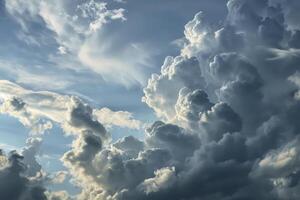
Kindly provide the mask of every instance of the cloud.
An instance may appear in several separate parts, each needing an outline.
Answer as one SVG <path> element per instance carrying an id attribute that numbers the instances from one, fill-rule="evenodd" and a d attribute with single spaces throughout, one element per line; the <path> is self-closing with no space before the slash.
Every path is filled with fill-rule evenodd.
<path id="1" fill-rule="evenodd" d="M 184 89 L 180 90 L 178 98 L 175 107 L 177 117 L 178 116 L 179 120 L 194 121 L 198 121 L 200 117 L 200 113 L 210 110 L 210 109 L 213 105 L 208 98 L 208 95 L 202 90 L 198 89 L 192 92 L 191 92 L 186 88 L 182 88 Z"/>
<path id="2" fill-rule="evenodd" d="M 62 159 L 63 163 L 69 169 L 72 176 L 77 176 L 83 183 L 88 184 L 96 173 L 99 167 L 92 166 L 96 156 L 102 149 L 102 148 L 109 144 L 111 139 L 109 134 L 101 123 L 97 120 L 97 116 L 93 115 L 98 111 L 76 97 L 72 96 L 61 95 L 56 93 L 46 92 L 36 92 L 28 90 L 8 81 L 1 81 L 2 88 L 0 92 L 3 102 L 2 106 L 5 112 L 17 118 L 21 121 L 25 118 L 30 126 L 34 122 L 38 127 L 38 131 L 44 125 L 41 120 L 50 120 L 54 123 L 58 123 L 63 129 L 66 134 L 71 134 L 75 136 L 71 150 L 65 153 Z M 41 171 L 41 167 L 35 158 L 42 139 L 32 136 L 28 141 L 28 147 L 25 147 L 22 153 L 25 157 L 24 162 L 28 168 L 27 173 L 33 175 Z M 114 121 L 114 125 L 124 126 L 128 121 L 136 126 L 138 121 L 132 119 L 130 113 L 126 112 L 115 112 L 108 110 L 110 114 L 121 120 L 120 122 Z M 127 140 L 116 142 L 116 147 L 127 152 L 129 147 L 125 142 L 137 143 L 136 157 L 140 150 L 139 148 L 143 148 L 143 144 L 134 139 L 130 142 L 127 138 Z M 116 150 L 109 150 L 104 149 L 104 151 L 119 152 Z M 96 190 L 99 186 L 97 180 L 95 184 Z M 120 119 L 125 116 L 125 122 Z M 46 124 L 46 128 L 53 128 L 51 127 Z M 111 124 L 112 121 L 107 120 Z"/>
<path id="3" fill-rule="evenodd" d="M 111 110 L 108 108 L 104 108 L 97 110 L 93 113 L 97 118 L 100 121 L 105 125 L 108 126 L 116 126 L 133 129 L 139 129 L 143 126 L 142 122 L 133 118 L 132 113 L 125 111 L 119 111 L 115 112 Z"/>
<path id="4" fill-rule="evenodd" d="M 63 183 L 65 181 L 68 174 L 68 172 L 64 171 L 59 171 L 57 172 L 56 172 L 52 180 L 53 183 Z"/>
<path id="5" fill-rule="evenodd" d="M 26 145 L 22 150 L 21 155 L 24 157 L 22 161 L 26 166 L 26 170 L 25 172 L 27 175 L 32 177 L 37 175 L 37 174 L 42 172 L 42 168 L 40 164 L 37 162 L 36 157 L 38 155 L 39 151 L 42 141 L 42 139 L 38 137 L 31 137 L 26 140 Z"/>
<path id="6" fill-rule="evenodd" d="M 70 200 L 72 199 L 66 191 L 57 191 L 55 192 L 46 192 L 47 199 L 50 200 Z"/>
<path id="7" fill-rule="evenodd" d="M 0 173 L 0 195 L 1 199 L 9 199 L 16 200 L 21 199 L 40 200 L 47 199 L 44 193 L 45 190 L 40 181 L 39 178 L 32 178 L 30 179 L 22 174 L 26 169 L 20 159 L 24 158 L 15 152 L 11 152 L 7 158 L 7 163 L 1 168 Z M 6 155 L 1 154 L 2 157 Z"/>
<path id="8" fill-rule="evenodd" d="M 45 121 L 47 122 L 40 121 L 39 117 L 33 113 L 27 110 L 25 103 L 22 100 L 15 97 L 5 99 L 0 108 L 0 113 L 4 114 L 8 114 L 16 118 L 18 118 L 21 123 L 26 127 L 30 128 L 32 134 L 42 134 L 47 130 L 52 128 L 52 125 L 50 121 Z"/>
<path id="9" fill-rule="evenodd" d="M 21 25 L 22 29 L 23 35 L 30 35 L 33 31 L 30 26 L 35 23 L 46 29 L 50 30 L 49 36 L 56 42 L 58 51 L 52 53 L 47 59 L 52 62 L 56 62 L 57 65 L 66 68 L 70 68 L 77 71 L 82 71 L 87 69 L 94 73 L 101 75 L 106 81 L 122 84 L 128 87 L 138 84 L 143 84 L 146 78 L 142 67 L 149 66 L 150 61 L 147 49 L 143 44 L 135 43 L 131 42 L 121 49 L 115 41 L 113 35 L 104 37 L 105 27 L 113 21 L 117 21 L 126 22 L 125 9 L 121 8 L 112 8 L 108 3 L 99 1 L 92 0 L 80 2 L 68 1 L 63 2 L 59 1 L 38 1 L 24 2 L 17 0 L 12 1 L 6 1 L 5 6 L 9 14 Z M 34 43 L 39 43 L 36 38 Z M 66 61 L 68 65 L 63 65 Z"/>
<path id="10" fill-rule="evenodd" d="M 27 64 L 19 64 L 5 60 L 0 59 L 0 69 L 2 74 L 1 78 L 12 80 L 19 84 L 24 84 L 31 87 L 36 88 L 50 89 L 61 90 L 69 87 L 74 82 L 71 76 L 64 73 L 62 74 L 57 74 L 54 68 L 53 72 L 51 69 L 46 71 L 41 66 L 34 64 L 33 68 L 29 68 Z"/>
<path id="11" fill-rule="evenodd" d="M 167 188 L 175 182 L 176 177 L 175 173 L 175 169 L 174 167 L 172 168 L 168 167 L 170 168 L 163 168 L 158 170 L 154 172 L 155 176 L 154 178 L 150 178 L 145 180 L 144 181 L 139 187 L 147 194 L 151 193 L 152 192 L 157 192 L 161 189 L 163 189 Z"/>
<path id="12" fill-rule="evenodd" d="M 154 109 L 158 116 L 163 117 L 170 120 L 174 117 L 175 113 L 174 104 L 175 106 L 179 91 L 181 88 L 186 87 L 192 89 L 203 88 L 205 87 L 205 83 L 203 79 L 199 63 L 196 58 L 186 58 L 182 56 L 174 57 L 167 57 L 161 69 L 161 75 L 153 74 L 148 81 L 148 85 L 144 89 L 145 96 L 143 97 L 143 101 L 150 107 Z"/>
<path id="13" fill-rule="evenodd" d="M 4 80 L 0 80 L 1 89 L 0 90 L 0 98 L 3 102 L 0 108 L 1 113 L 9 114 L 19 119 L 22 124 L 32 129 L 32 133 L 38 132 L 42 133 L 47 130 L 52 128 L 51 121 L 61 124 L 63 128 L 65 128 L 66 133 L 78 132 L 78 130 L 89 129 L 95 132 L 103 132 L 104 127 L 97 122 L 103 120 L 103 124 L 110 126 L 112 125 L 122 127 L 127 127 L 133 129 L 138 129 L 142 126 L 142 122 L 133 118 L 131 113 L 124 111 L 113 111 L 107 108 L 95 109 L 83 102 L 78 97 L 67 95 L 62 95 L 57 93 L 45 91 L 36 91 L 28 90 L 12 82 Z"/>
<path id="14" fill-rule="evenodd" d="M 299 103 L 297 99 L 298 89 L 298 73 L 296 68 L 299 56 L 298 51 L 295 47 L 295 30 L 297 26 L 288 16 L 292 14 L 294 9 L 290 6 L 295 2 L 271 1 L 246 1 L 232 0 L 227 3 L 229 14 L 223 26 L 217 27 L 210 24 L 202 12 L 198 13 L 185 27 L 185 44 L 181 52 L 182 60 L 196 59 L 199 67 L 198 79 L 193 77 L 193 72 L 188 64 L 182 65 L 183 70 L 168 77 L 165 82 L 160 81 L 165 74 L 163 65 L 161 73 L 150 78 L 148 85 L 144 91 L 145 95 L 144 100 L 157 114 L 169 122 L 179 124 L 199 137 L 201 142 L 192 150 L 193 154 L 188 156 L 183 169 L 177 168 L 177 182 L 164 192 L 159 191 L 151 195 L 150 199 L 162 199 L 166 198 L 179 199 L 239 199 L 248 198 L 271 199 L 297 199 L 299 195 L 297 191 L 298 187 L 297 148 L 293 148 L 298 141 L 297 136 L 299 129 L 294 120 L 298 116 L 294 111 L 299 109 Z M 202 80 L 202 84 L 194 85 L 173 83 L 173 77 L 182 76 L 190 72 L 190 76 L 183 80 L 189 82 Z M 251 194 L 251 189 L 257 188 L 257 194 Z M 167 144 L 159 148 L 168 148 Z M 172 135 L 176 135 L 176 131 L 172 131 Z M 230 176 L 230 184 L 226 175 Z M 230 173 L 230 168 L 236 170 Z"/>
<path id="15" fill-rule="evenodd" d="M 148 137 L 145 138 L 146 143 L 149 147 L 167 149 L 177 161 L 181 161 L 192 155 L 194 150 L 200 145 L 200 141 L 197 135 L 194 135 L 180 127 L 176 125 L 170 124 L 164 124 L 163 122 L 157 121 L 149 128 L 147 130 Z"/>
<path id="16" fill-rule="evenodd" d="M 113 146 L 122 151 L 123 156 L 127 156 L 130 158 L 136 158 L 141 151 L 144 150 L 144 146 L 145 146 L 143 142 L 137 139 L 132 136 L 128 136 L 123 138 L 122 138 L 117 141 L 113 144 Z"/>
<path id="17" fill-rule="evenodd" d="M 119 200 L 206 199 L 224 199 L 228 200 L 241 199 L 299 199 L 299 132 L 300 102 L 297 96 L 299 89 L 299 50 L 289 42 L 294 41 L 300 36 L 295 33 L 296 25 L 293 17 L 297 16 L 288 1 L 231 0 L 227 3 L 228 15 L 223 24 L 211 25 L 203 13 L 198 13 L 185 27 L 185 43 L 179 56 L 166 58 L 160 73 L 151 75 L 145 88 L 143 101 L 157 114 L 159 120 L 146 129 L 144 141 L 138 140 L 131 136 L 113 142 L 103 123 L 136 128 L 137 124 L 126 111 L 114 113 L 110 110 L 96 110 L 78 98 L 49 92 L 34 92 L 7 81 L 1 81 L 0 97 L 5 100 L 10 99 L 14 96 L 16 100 L 5 101 L 6 112 L 21 119 L 28 119 L 32 116 L 47 118 L 61 125 L 65 132 L 73 134 L 74 138 L 71 148 L 62 156 L 61 160 L 73 178 L 75 184 L 81 188 L 81 192 L 75 197 L 80 200 L 92 200 L 96 199 Z M 65 31 L 59 24 L 51 23 L 58 31 Z M 87 17 L 100 17 L 90 12 Z M 53 194 L 65 198 L 66 193 Z M 98 117 L 104 113 L 112 118 Z"/>

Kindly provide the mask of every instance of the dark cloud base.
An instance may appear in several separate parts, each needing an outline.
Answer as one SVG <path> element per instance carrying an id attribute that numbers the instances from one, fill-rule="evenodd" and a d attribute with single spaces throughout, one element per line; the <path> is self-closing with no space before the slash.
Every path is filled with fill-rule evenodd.
<path id="1" fill-rule="evenodd" d="M 65 132 L 75 132 L 76 136 L 71 149 L 61 159 L 69 170 L 76 184 L 82 188 L 82 193 L 75 197 L 63 195 L 51 195 L 43 186 L 44 181 L 27 175 L 20 156 L 14 153 L 7 157 L 2 154 L 3 166 L 0 171 L 0 199 L 76 199 L 93 200 L 97 199 L 114 200 L 214 200 L 245 200 L 250 199 L 275 200 L 300 199 L 300 149 L 299 145 L 300 119 L 300 31 L 299 16 L 300 2 L 296 0 L 228 0 L 228 15 L 222 26 L 210 24 L 203 12 L 198 13 L 185 27 L 185 43 L 179 56 L 166 58 L 159 74 L 153 74 L 144 90 L 145 95 L 143 101 L 156 112 L 157 116 L 161 119 L 146 129 L 145 141 L 140 141 L 131 136 L 121 139 L 115 143 L 110 142 L 110 136 L 102 124 L 93 118 L 93 108 L 77 99 L 73 98 L 66 115 L 66 119 L 63 125 Z"/>

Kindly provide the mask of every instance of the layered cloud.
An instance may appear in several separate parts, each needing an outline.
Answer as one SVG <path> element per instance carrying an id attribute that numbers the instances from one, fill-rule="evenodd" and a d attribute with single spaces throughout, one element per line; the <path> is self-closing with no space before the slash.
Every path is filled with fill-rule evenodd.
<path id="1" fill-rule="evenodd" d="M 222 25 L 211 25 L 203 12 L 199 12 L 185 27 L 185 43 L 179 56 L 166 58 L 159 74 L 152 74 L 144 91 L 143 101 L 156 113 L 159 119 L 146 129 L 143 142 L 130 135 L 113 143 L 105 126 L 113 125 L 135 129 L 141 126 L 140 122 L 133 119 L 129 112 L 114 112 L 108 109 L 96 110 L 78 98 L 49 92 L 36 92 L 25 89 L 8 81 L 1 81 L 0 96 L 3 100 L 1 111 L 18 118 L 25 126 L 32 127 L 40 124 L 40 119 L 46 119 L 59 124 L 65 132 L 75 136 L 70 150 L 60 158 L 81 191 L 75 198 L 81 200 L 103 199 L 108 200 L 156 200 L 171 199 L 175 200 L 212 199 L 259 199 L 268 200 L 299 199 L 299 176 L 299 134 L 300 130 L 299 71 L 300 52 L 297 43 L 300 39 L 296 8 L 300 6 L 297 0 L 286 1 L 266 0 L 228 0 L 228 15 Z M 39 190 L 49 198 L 69 199 L 66 192 L 48 194 L 45 190 Z M 36 151 L 33 147 L 40 143 L 36 140 L 29 140 L 30 148 L 25 149 L 28 154 Z M 0 169 L 5 173 L 11 164 L 2 156 L 3 163 L 7 163 Z M 32 159 L 23 162 L 30 161 L 33 172 L 41 170 Z M 121 13 L 113 12 L 119 19 Z M 19 178 L 19 172 L 14 172 L 15 176 Z M 9 195 L 0 191 L 1 195 Z M 92 27 L 97 27 L 97 21 Z"/>
<path id="2" fill-rule="evenodd" d="M 108 108 L 97 109 L 93 109 L 89 106 L 83 103 L 79 98 L 68 95 L 62 95 L 57 93 L 45 91 L 34 91 L 26 89 L 9 81 L 4 80 L 0 80 L 1 89 L 0 90 L 0 99 L 2 102 L 0 109 L 1 113 L 10 115 L 19 119 L 20 122 L 25 126 L 31 129 L 33 133 L 37 132 L 41 133 L 48 129 L 52 128 L 51 121 L 62 124 L 65 129 L 71 128 L 66 133 L 71 133 L 73 128 L 77 126 L 90 126 L 97 129 L 97 125 L 92 122 L 99 120 L 104 124 L 108 126 L 116 126 L 133 129 L 140 129 L 143 123 L 141 121 L 134 119 L 132 113 L 125 111 L 113 111 Z M 91 122 L 85 122 L 86 119 Z M 84 118 L 82 122 L 80 118 Z"/>

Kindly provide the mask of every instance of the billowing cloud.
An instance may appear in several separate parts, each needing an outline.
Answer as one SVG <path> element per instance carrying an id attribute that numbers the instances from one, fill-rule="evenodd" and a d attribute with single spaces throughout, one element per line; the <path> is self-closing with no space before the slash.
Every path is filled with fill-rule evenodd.
<path id="1" fill-rule="evenodd" d="M 175 111 L 174 107 L 178 97 L 179 90 L 185 87 L 192 89 L 205 88 L 205 83 L 202 77 L 199 63 L 197 59 L 193 57 L 191 58 L 187 58 L 182 56 L 174 57 L 167 57 L 161 69 L 161 75 L 153 74 L 149 80 L 147 86 L 144 90 L 145 95 L 142 100 L 150 106 L 150 107 L 154 109 L 158 116 L 163 117 L 169 120 L 174 119 Z"/>
<path id="2" fill-rule="evenodd" d="M 1 153 L 1 158 L 0 181 L 0 195 L 1 199 L 8 199 L 17 200 L 21 199 L 38 200 L 42 200 L 47 199 L 45 193 L 44 195 L 45 190 L 42 185 L 41 180 L 37 177 L 29 178 L 23 175 L 23 174 L 26 169 L 24 165 L 20 159 L 24 158 L 15 152 L 12 152 L 7 156 Z"/>
<path id="3" fill-rule="evenodd" d="M 203 13 L 199 13 L 184 27 L 185 43 L 179 56 L 166 58 L 160 72 L 151 76 L 145 89 L 143 101 L 156 113 L 159 119 L 146 129 L 144 141 L 140 141 L 132 136 L 126 137 L 113 142 L 103 123 L 135 128 L 138 123 L 132 119 L 130 114 L 125 112 L 114 113 L 110 110 L 96 110 L 77 97 L 66 96 L 48 92 L 35 92 L 24 89 L 8 81 L 1 81 L 0 97 L 5 99 L 3 105 L 4 111 L 24 121 L 40 117 L 49 119 L 61 125 L 65 132 L 75 135 L 71 148 L 62 156 L 61 160 L 81 191 L 75 198 L 81 200 L 103 199 L 108 200 L 163 200 L 224 199 L 228 200 L 243 199 L 283 200 L 300 198 L 299 153 L 300 112 L 299 89 L 299 64 L 300 52 L 296 44 L 299 39 L 297 16 L 295 9 L 298 5 L 297 1 L 255 0 L 228 0 L 228 15 L 223 24 L 211 25 Z M 64 191 L 47 196 L 51 198 L 68 198 Z M 105 111 L 110 117 L 98 116 Z"/>
<path id="4" fill-rule="evenodd" d="M 158 170 L 154 172 L 155 176 L 154 178 L 150 178 L 143 181 L 144 182 L 140 185 L 140 189 L 144 191 L 147 195 L 148 194 L 152 192 L 156 192 L 160 190 L 161 189 L 167 188 L 175 182 L 176 177 L 175 173 L 175 169 L 174 167 L 172 168 L 163 168 Z"/>
<path id="5" fill-rule="evenodd" d="M 198 79 L 193 77 L 196 73 L 190 69 L 189 63 L 182 66 L 183 72 L 174 73 L 166 82 L 160 81 L 165 73 L 165 63 L 162 67 L 161 75 L 155 75 L 151 78 L 145 90 L 145 101 L 157 114 L 170 122 L 177 123 L 183 126 L 194 134 L 199 135 L 200 143 L 186 161 L 185 168 L 179 171 L 177 167 L 176 183 L 165 192 L 161 191 L 151 195 L 150 199 L 162 199 L 166 198 L 179 199 L 241 199 L 245 198 L 256 199 L 295 199 L 299 198 L 298 188 L 297 145 L 299 129 L 297 122 L 299 108 L 298 93 L 299 54 L 296 45 L 297 38 L 296 34 L 298 30 L 294 10 L 298 4 L 293 1 L 249 1 L 232 0 L 227 3 L 229 13 L 223 27 L 217 27 L 209 23 L 203 12 L 198 13 L 185 27 L 186 43 L 181 52 L 182 60 L 196 59 L 199 67 Z M 173 77 L 186 76 L 185 84 L 176 85 L 173 81 Z M 257 194 L 251 194 L 251 189 L 257 188 Z M 202 80 L 196 87 L 191 82 Z M 168 148 L 167 144 L 160 147 Z M 230 168 L 235 169 L 231 173 Z M 172 131 L 175 137 L 176 132 Z M 180 83 L 184 81 L 174 81 Z"/>

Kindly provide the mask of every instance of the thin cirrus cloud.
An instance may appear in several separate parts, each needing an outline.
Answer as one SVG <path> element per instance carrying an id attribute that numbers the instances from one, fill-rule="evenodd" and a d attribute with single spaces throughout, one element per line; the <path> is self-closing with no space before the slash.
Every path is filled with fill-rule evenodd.
<path id="1" fill-rule="evenodd" d="M 27 90 L 16 84 L 5 80 L 1 81 L 0 94 L 2 101 L 2 112 L 17 118 L 26 126 L 39 125 L 42 118 L 60 125 L 64 132 L 73 135 L 73 141 L 68 151 L 63 154 L 60 159 L 72 179 L 72 183 L 81 190 L 73 195 L 65 191 L 52 191 L 47 188 L 47 176 L 42 173 L 42 167 L 34 160 L 41 140 L 35 137 L 43 138 L 43 130 L 28 138 L 24 158 L 15 152 L 8 155 L 0 153 L 0 196 L 9 199 L 70 199 L 87 200 L 102 199 L 116 200 L 215 199 L 245 199 L 280 200 L 300 198 L 299 137 L 300 102 L 299 97 L 299 65 L 300 57 L 299 50 L 300 32 L 297 20 L 297 11 L 300 7 L 299 1 L 255 0 L 229 0 L 227 4 L 228 14 L 222 24 L 213 25 L 204 12 L 198 12 L 184 27 L 184 44 L 178 56 L 166 57 L 159 73 L 150 76 L 144 90 L 143 102 L 153 110 L 157 116 L 157 121 L 146 127 L 143 140 L 138 140 L 132 135 L 112 141 L 109 129 L 110 124 L 136 129 L 142 125 L 126 111 L 114 112 L 108 109 L 97 110 L 79 98 L 46 91 L 38 91 Z M 24 162 L 33 170 L 22 168 Z M 12 178 L 6 185 L 4 180 Z"/>
<path id="2" fill-rule="evenodd" d="M 118 21 L 122 22 L 126 21 L 125 10 L 121 8 L 109 9 L 107 3 L 92 0 L 85 2 L 78 2 L 77 6 L 71 1 L 30 1 L 25 2 L 16 0 L 5 2 L 5 6 L 8 12 L 22 27 L 21 33 L 29 38 L 32 31 L 30 24 L 34 22 L 40 24 L 52 32 L 52 36 L 57 44 L 57 50 L 48 59 L 52 62 L 56 62 L 59 66 L 63 62 L 69 61 L 74 69 L 88 69 L 102 76 L 107 81 L 112 81 L 128 86 L 144 83 L 145 75 L 142 68 L 150 64 L 150 59 L 146 49 L 142 44 L 132 43 L 122 50 L 112 50 L 115 45 L 112 38 L 102 37 L 103 34 L 102 27 L 113 21 Z M 33 44 L 40 43 L 36 38 Z M 39 38 L 41 43 L 44 38 Z M 64 67 L 70 67 L 70 65 L 64 65 Z"/>

